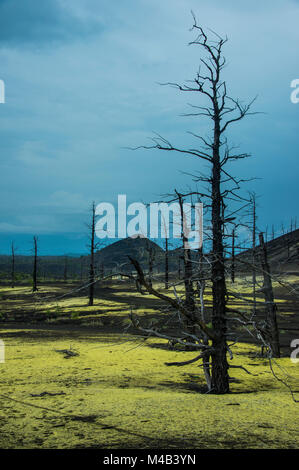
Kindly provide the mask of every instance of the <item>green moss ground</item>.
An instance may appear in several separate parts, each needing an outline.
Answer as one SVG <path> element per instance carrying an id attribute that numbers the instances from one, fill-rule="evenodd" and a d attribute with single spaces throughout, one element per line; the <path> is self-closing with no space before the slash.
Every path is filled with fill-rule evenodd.
<path id="1" fill-rule="evenodd" d="M 243 344 L 235 346 L 233 364 L 246 366 L 254 375 L 249 375 L 239 369 L 231 369 L 231 394 L 222 396 L 207 395 L 201 392 L 204 382 L 202 372 L 196 363 L 183 367 L 168 367 L 163 364 L 167 361 L 185 360 L 194 357 L 197 353 L 172 351 L 161 348 L 165 342 L 152 339 L 145 343 L 133 336 L 113 334 L 104 334 L 100 332 L 56 330 L 45 327 L 44 329 L 3 329 L 0 335 L 6 345 L 6 362 L 0 365 L 0 391 L 1 395 L 0 420 L 0 448 L 11 448 L 199 448 L 297 448 L 299 441 L 298 428 L 299 404 L 294 403 L 288 390 L 272 376 L 266 360 L 256 356 L 257 350 L 254 346 Z M 293 388 L 298 390 L 299 364 L 293 364 L 289 358 L 278 359 L 274 367 L 279 376 L 287 380 Z M 63 355 L 55 350 L 70 349 L 79 352 L 78 356 L 65 359 Z M 34 397 L 45 392 L 49 394 Z"/>

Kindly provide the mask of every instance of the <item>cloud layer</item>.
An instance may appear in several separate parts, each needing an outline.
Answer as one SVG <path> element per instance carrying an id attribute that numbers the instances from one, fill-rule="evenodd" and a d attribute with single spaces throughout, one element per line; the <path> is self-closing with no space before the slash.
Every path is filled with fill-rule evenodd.
<path id="1" fill-rule="evenodd" d="M 0 0 L 0 42 L 3 44 L 17 46 L 31 45 L 37 48 L 46 43 L 59 42 L 74 39 L 76 36 L 81 38 L 92 34 L 101 29 L 101 24 L 98 16 L 98 21 L 90 17 L 84 17 L 70 7 L 70 2 L 64 2 L 57 0 L 46 0 L 42 1 L 30 0 Z"/>
<path id="2" fill-rule="evenodd" d="M 226 52 L 228 64 L 225 74 L 231 94 L 246 101 L 258 95 L 256 109 L 267 113 L 250 118 L 233 129 L 229 136 L 232 142 L 240 145 L 240 150 L 252 153 L 254 158 L 234 167 L 237 175 L 262 177 L 252 187 L 260 196 L 260 226 L 285 221 L 296 215 L 298 195 L 297 175 L 298 121 L 299 106 L 290 102 L 290 82 L 298 77 L 297 58 L 299 4 L 292 0 L 269 0 L 253 2 L 180 0 L 128 0 L 124 1 L 92 0 L 0 0 L 0 77 L 6 84 L 6 104 L 0 104 L 0 124 L 1 148 L 0 169 L 2 177 L 0 205 L 1 219 L 0 232 L 13 234 L 15 230 L 27 232 L 58 233 L 65 231 L 83 232 L 91 200 L 114 202 L 118 194 L 127 193 L 129 202 L 157 200 L 158 195 L 185 187 L 191 180 L 179 171 L 193 172 L 205 170 L 204 164 L 179 155 L 127 150 L 126 147 L 147 143 L 153 131 L 159 132 L 178 146 L 195 145 L 187 131 L 201 132 L 205 136 L 209 129 L 206 122 L 179 116 L 187 110 L 187 103 L 200 104 L 197 96 L 183 95 L 170 88 L 158 86 L 158 82 L 173 81 L 183 82 L 192 79 L 198 68 L 200 54 L 198 49 L 187 45 L 194 35 L 189 31 L 192 21 L 190 10 L 194 11 L 201 24 L 229 37 Z"/>

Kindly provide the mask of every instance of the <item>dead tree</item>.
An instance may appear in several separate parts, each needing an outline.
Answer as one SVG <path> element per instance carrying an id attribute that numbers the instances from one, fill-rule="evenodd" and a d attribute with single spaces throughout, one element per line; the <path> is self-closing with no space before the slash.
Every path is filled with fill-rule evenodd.
<path id="1" fill-rule="evenodd" d="M 154 262 L 155 258 L 155 253 L 154 248 L 152 244 L 149 239 L 146 239 L 146 243 L 145 247 L 148 255 L 148 275 L 150 280 L 152 281 L 153 275 Z"/>
<path id="2" fill-rule="evenodd" d="M 33 238 L 34 262 L 33 265 L 33 276 L 32 274 L 33 282 L 33 286 L 32 291 L 35 292 L 38 290 L 37 285 L 37 238 L 35 235 Z"/>
<path id="3" fill-rule="evenodd" d="M 80 280 L 82 283 L 83 279 L 83 274 L 84 262 L 84 258 L 82 255 L 80 258 Z"/>
<path id="4" fill-rule="evenodd" d="M 89 225 L 90 233 L 89 237 L 90 243 L 89 242 L 90 258 L 89 281 L 89 301 L 88 305 L 93 306 L 94 300 L 94 296 L 95 274 L 95 252 L 98 246 L 98 245 L 95 241 L 95 236 L 96 214 L 96 209 L 95 202 L 92 203 L 91 212 L 91 224 Z"/>
<path id="5" fill-rule="evenodd" d="M 212 246 L 211 257 L 212 309 L 212 334 L 206 327 L 205 322 L 196 322 L 204 332 L 209 331 L 207 335 L 211 341 L 211 392 L 218 394 L 229 393 L 229 381 L 227 356 L 229 349 L 227 343 L 227 294 L 225 276 L 224 253 L 224 230 L 223 226 L 229 219 L 229 214 L 223 219 L 224 202 L 227 198 L 241 201 L 236 194 L 243 180 L 239 180 L 230 174 L 226 168 L 227 163 L 246 158 L 248 154 L 236 154 L 234 148 L 228 146 L 225 134 L 228 128 L 248 115 L 253 101 L 246 105 L 228 95 L 226 82 L 222 78 L 222 72 L 226 62 L 222 52 L 224 46 L 227 40 L 212 32 L 211 37 L 198 25 L 194 16 L 194 24 L 192 30 L 197 33 L 197 38 L 190 43 L 197 46 L 208 56 L 201 59 L 201 65 L 204 70 L 199 70 L 191 84 L 183 85 L 172 83 L 167 83 L 182 92 L 193 93 L 204 99 L 205 106 L 191 105 L 193 111 L 186 116 L 207 117 L 212 127 L 211 134 L 209 138 L 191 132 L 192 137 L 199 140 L 202 145 L 198 148 L 180 148 L 173 145 L 166 139 L 159 135 L 153 138 L 153 144 L 136 148 L 156 149 L 168 152 L 177 152 L 187 156 L 191 156 L 208 164 L 210 168 L 210 174 L 196 179 L 209 186 L 207 192 L 195 192 L 202 200 L 207 199 L 209 203 L 211 222 L 211 240 Z M 191 309 L 185 305 L 185 315 L 192 319 L 192 301 Z M 197 335 L 196 344 L 203 344 Z"/>
<path id="6" fill-rule="evenodd" d="M 231 280 L 233 284 L 235 281 L 235 228 L 233 228 L 232 233 L 232 244 L 231 261 Z"/>
<path id="7" fill-rule="evenodd" d="M 266 225 L 265 234 L 265 242 L 267 245 L 268 241 L 268 225 Z"/>
<path id="8" fill-rule="evenodd" d="M 183 278 L 185 287 L 185 303 L 188 310 L 193 314 L 195 309 L 194 295 L 193 282 L 193 272 L 191 256 L 191 251 L 187 245 L 188 241 L 187 236 L 185 229 L 185 217 L 183 205 L 183 198 L 181 194 L 176 191 L 175 192 L 178 198 L 180 208 L 181 224 L 181 231 L 183 254 L 184 274 Z"/>
<path id="9" fill-rule="evenodd" d="M 271 347 L 272 353 L 274 357 L 280 357 L 280 350 L 279 333 L 277 323 L 277 307 L 275 303 L 274 298 L 270 268 L 268 261 L 267 250 L 266 246 L 264 242 L 263 233 L 259 233 L 261 263 L 263 272 L 264 282 L 263 287 L 263 291 L 265 299 L 266 319 L 266 330 L 268 333 L 268 341 Z"/>
<path id="10" fill-rule="evenodd" d="M 178 254 L 179 252 L 178 257 L 178 279 L 181 280 L 181 256 L 179 251 Z"/>
<path id="11" fill-rule="evenodd" d="M 169 256 L 168 243 L 168 239 L 166 236 L 165 241 L 165 281 L 164 279 L 165 285 L 165 286 L 166 291 L 169 287 Z"/>
<path id="12" fill-rule="evenodd" d="M 291 232 L 295 230 L 295 219 L 291 218 L 290 226 L 290 230 Z"/>
<path id="13" fill-rule="evenodd" d="M 197 276 L 198 276 L 197 283 L 197 294 L 200 299 L 202 289 L 203 287 L 203 292 L 205 287 L 204 267 L 204 261 L 203 263 L 204 255 L 203 248 L 201 245 L 198 249 L 197 256 L 198 261 Z"/>
<path id="14" fill-rule="evenodd" d="M 165 243 L 164 248 L 165 246 L 164 255 L 164 285 L 166 290 L 168 290 L 169 286 L 169 243 L 168 239 L 169 235 L 168 228 L 164 219 L 164 217 L 162 217 L 163 229 L 162 233 L 165 238 Z"/>
<path id="15" fill-rule="evenodd" d="M 257 282 L 256 281 L 256 224 L 257 220 L 256 211 L 256 197 L 255 193 L 251 193 L 252 213 L 252 280 L 253 300 L 254 304 L 253 305 L 253 313 L 255 316 L 256 312 L 256 286 Z"/>
<path id="16" fill-rule="evenodd" d="M 14 242 L 12 242 L 11 245 L 11 288 L 14 288 L 15 286 L 15 251 Z"/>
<path id="17" fill-rule="evenodd" d="M 65 256 L 64 261 L 64 274 L 63 279 L 64 277 L 64 282 L 67 282 L 68 276 L 68 258 L 69 257 Z"/>
<path id="18" fill-rule="evenodd" d="M 290 238 L 290 234 L 288 234 L 287 233 L 286 238 L 285 242 L 286 240 L 287 254 L 287 261 L 289 260 L 290 256 L 290 243 L 291 245 L 290 241 L 291 242 Z"/>

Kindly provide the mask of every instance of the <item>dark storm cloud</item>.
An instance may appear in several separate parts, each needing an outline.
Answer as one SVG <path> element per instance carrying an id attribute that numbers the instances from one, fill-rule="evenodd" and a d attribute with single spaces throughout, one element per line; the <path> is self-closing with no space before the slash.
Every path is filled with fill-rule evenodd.
<path id="1" fill-rule="evenodd" d="M 72 39 L 77 36 L 87 36 L 101 30 L 100 21 L 87 19 L 76 15 L 58 0 L 0 0 L 0 44 L 18 46 L 32 44 L 36 46 L 55 41 L 66 41 Z"/>
<path id="2" fill-rule="evenodd" d="M 178 117 L 189 109 L 186 104 L 202 105 L 197 96 L 179 94 L 172 88 L 158 86 L 157 82 L 173 81 L 181 83 L 194 77 L 201 56 L 198 48 L 186 46 L 194 36 L 189 30 L 192 23 L 190 9 L 194 11 L 201 25 L 230 38 L 224 52 L 228 60 L 225 75 L 231 96 L 246 102 L 258 94 L 255 110 L 264 112 L 232 127 L 228 137 L 231 145 L 240 146 L 240 151 L 251 153 L 253 157 L 236 166 L 234 176 L 240 179 L 255 176 L 259 178 L 247 187 L 259 194 L 259 225 L 261 229 L 274 224 L 276 232 L 298 214 L 298 165 L 297 150 L 299 146 L 298 121 L 299 104 L 291 103 L 291 81 L 298 78 L 297 47 L 299 39 L 298 20 L 299 2 L 294 0 L 253 0 L 249 2 L 230 0 L 162 0 L 0 0 L 0 78 L 5 82 L 6 104 L 0 104 L 0 251 L 10 251 L 10 242 L 17 234 L 20 251 L 22 236 L 55 234 L 55 240 L 70 232 L 83 233 L 91 201 L 115 203 L 118 194 L 127 194 L 128 201 L 154 201 L 174 188 L 184 189 L 190 185 L 190 174 L 207 171 L 205 165 L 197 160 L 185 159 L 180 155 L 126 150 L 147 143 L 152 131 L 160 133 L 178 147 L 193 147 L 195 141 L 187 131 L 205 136 L 209 130 L 205 121 Z M 68 242 L 64 240 L 65 252 L 69 252 Z"/>

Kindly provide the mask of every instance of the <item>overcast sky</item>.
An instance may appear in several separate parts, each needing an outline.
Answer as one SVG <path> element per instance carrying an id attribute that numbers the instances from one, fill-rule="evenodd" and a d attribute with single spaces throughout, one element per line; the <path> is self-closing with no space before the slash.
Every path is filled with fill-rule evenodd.
<path id="1" fill-rule="evenodd" d="M 115 202 L 118 194 L 127 194 L 129 202 L 156 200 L 158 195 L 177 189 L 184 189 L 191 180 L 180 171 L 192 172 L 204 170 L 204 164 L 174 153 L 124 149 L 146 143 L 153 132 L 158 132 L 178 146 L 195 145 L 187 130 L 205 134 L 208 129 L 204 121 L 179 116 L 188 110 L 187 103 L 199 104 L 198 97 L 179 93 L 175 89 L 159 86 L 159 82 L 171 81 L 182 82 L 193 78 L 198 68 L 200 51 L 187 43 L 193 39 L 191 9 L 196 14 L 199 24 L 229 37 L 224 53 L 228 63 L 225 74 L 230 94 L 247 102 L 258 95 L 254 110 L 263 112 L 235 126 L 229 136 L 233 144 L 240 145 L 240 151 L 252 153 L 252 158 L 235 166 L 236 174 L 243 177 L 257 176 L 261 178 L 249 186 L 259 194 L 259 223 L 261 228 L 273 223 L 279 230 L 282 220 L 287 225 L 292 217 L 298 216 L 298 158 L 299 140 L 298 123 L 299 105 L 291 102 L 291 81 L 299 77 L 298 50 L 299 28 L 299 2 L 294 0 L 208 0 L 0 0 L 0 79 L 4 80 L 6 88 L 6 104 L 0 104 L 1 197 L 0 202 L 0 252 L 7 252 L 10 239 L 16 238 L 20 252 L 26 252 L 31 235 L 36 234 L 52 242 L 42 250 L 60 253 L 85 250 L 84 238 L 90 202 Z"/>

